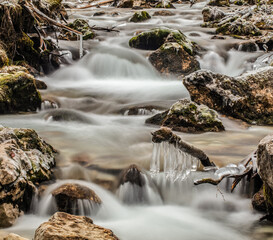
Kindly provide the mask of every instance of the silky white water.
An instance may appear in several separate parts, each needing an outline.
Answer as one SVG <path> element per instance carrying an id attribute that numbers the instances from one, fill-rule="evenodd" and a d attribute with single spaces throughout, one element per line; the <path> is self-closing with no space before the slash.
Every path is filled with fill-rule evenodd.
<path id="1" fill-rule="evenodd" d="M 55 174 L 58 180 L 47 189 L 43 198 L 34 204 L 34 214 L 22 216 L 13 227 L 5 230 L 31 238 L 36 228 L 49 218 L 54 208 L 54 200 L 50 193 L 63 183 L 78 183 L 93 189 L 102 200 L 103 204 L 97 215 L 91 216 L 94 223 L 110 229 L 122 240 L 167 240 L 215 240 L 239 240 L 250 239 L 249 232 L 252 224 L 261 217 L 253 212 L 249 200 L 240 196 L 240 185 L 236 194 L 227 194 L 224 182 L 219 189 L 209 185 L 194 186 L 192 181 L 207 176 L 216 176 L 197 171 L 196 159 L 191 159 L 191 164 L 187 166 L 189 157 L 167 145 L 153 147 L 150 133 L 158 127 L 146 125 L 145 120 L 162 109 L 166 109 L 179 99 L 190 97 L 181 80 L 174 77 L 167 78 L 158 74 L 147 60 L 149 52 L 129 48 L 128 41 L 135 32 L 162 26 L 180 29 L 191 39 L 204 48 L 204 52 L 198 57 L 202 68 L 233 76 L 238 75 L 253 68 L 254 61 L 263 52 L 245 53 L 235 50 L 230 47 L 237 40 L 211 40 L 210 29 L 201 29 L 202 20 L 201 11 L 206 2 L 199 2 L 189 9 L 189 4 L 174 5 L 178 8 L 170 10 L 176 15 L 167 17 L 155 16 L 146 22 L 134 24 L 127 21 L 135 11 L 113 8 L 89 9 L 70 12 L 71 18 L 85 18 L 90 24 L 105 27 L 116 27 L 120 33 L 99 31 L 95 40 L 84 41 L 85 56 L 80 61 L 73 61 L 69 58 L 70 66 L 63 66 L 52 74 L 43 78 L 49 89 L 41 91 L 43 98 L 48 100 L 36 114 L 3 115 L 0 119 L 3 126 L 33 128 L 48 142 L 60 151 Z M 255 149 L 260 139 L 272 131 L 272 127 L 251 126 L 247 127 L 239 121 L 221 117 L 227 131 L 219 133 L 190 134 L 177 133 L 185 140 L 205 151 L 217 165 L 223 166 L 229 163 L 237 163 Z M 144 169 L 145 184 L 142 188 L 127 182 L 111 192 L 94 183 L 103 180 L 110 184 L 115 183 L 121 170 L 133 163 Z M 78 43 L 60 41 L 61 47 L 66 47 L 73 52 L 78 52 Z M 75 158 L 84 153 L 87 167 L 79 165 Z M 137 115 L 128 115 L 125 111 L 132 107 L 140 107 Z M 106 15 L 93 17 L 94 12 L 104 10 Z M 221 171 L 238 171 L 238 169 L 220 169 L 217 176 L 222 175 Z M 83 207 L 82 213 L 89 215 L 87 208 Z M 151 15 L 158 9 L 148 9 Z M 113 12 L 119 11 L 119 15 L 113 17 Z M 144 108 L 150 106 L 151 111 Z"/>

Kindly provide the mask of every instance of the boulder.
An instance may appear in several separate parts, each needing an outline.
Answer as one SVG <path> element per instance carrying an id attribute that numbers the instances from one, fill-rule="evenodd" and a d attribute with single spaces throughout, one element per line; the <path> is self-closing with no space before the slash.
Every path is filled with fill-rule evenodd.
<path id="1" fill-rule="evenodd" d="M 240 18 L 235 21 L 231 22 L 228 22 L 220 26 L 216 29 L 216 33 L 220 33 L 225 35 L 242 36 L 257 36 L 262 35 L 261 31 L 250 21 L 249 21 Z"/>
<path id="2" fill-rule="evenodd" d="M 109 240 L 118 240 L 111 230 L 95 225 L 91 219 L 87 217 L 81 216 L 76 216 L 61 212 L 57 212 L 46 222 L 40 225 L 38 229 L 35 232 L 34 240 L 68 240 L 66 239 L 73 240 L 102 240 L 100 239 Z"/>
<path id="3" fill-rule="evenodd" d="M 21 111 L 36 111 L 41 105 L 41 98 L 40 94 L 37 90 L 35 84 L 35 80 L 33 76 L 27 73 L 25 68 L 17 67 L 8 67 L 1 70 L 0 75 L 0 113 L 9 113 Z"/>
<path id="4" fill-rule="evenodd" d="M 182 99 L 172 105 L 170 109 L 162 113 L 157 114 L 154 116 L 146 120 L 146 123 L 150 124 L 154 124 L 168 127 L 175 131 L 188 132 L 194 133 L 199 132 L 216 132 L 223 131 L 224 127 L 222 123 L 218 118 L 217 113 L 213 110 L 204 105 L 199 105 L 187 99 Z"/>
<path id="5" fill-rule="evenodd" d="M 95 36 L 95 35 L 91 28 L 86 20 L 81 19 L 77 19 L 72 22 L 74 23 L 69 23 L 67 26 L 82 33 L 83 35 L 83 40 L 93 39 Z M 62 30 L 61 34 L 59 36 L 60 39 L 69 40 L 77 40 L 78 38 L 78 36 L 74 33 L 70 32 L 66 30 Z"/>
<path id="6" fill-rule="evenodd" d="M 4 240 L 30 240 L 26 238 L 25 238 L 13 233 L 11 233 L 9 234 L 2 239 Z"/>
<path id="7" fill-rule="evenodd" d="M 225 75 L 214 73 L 210 71 L 198 71 L 188 76 L 184 77 L 183 81 L 191 96 L 191 100 L 199 104 L 203 104 L 226 115 L 240 119 L 252 124 L 264 124 L 273 125 L 273 67 L 266 67 L 253 72 L 246 73 L 237 77 L 230 77 Z"/>
<path id="8" fill-rule="evenodd" d="M 267 210 L 265 198 L 263 192 L 263 187 L 261 190 L 254 194 L 254 196 L 252 198 L 252 205 L 255 210 L 262 212 L 266 212 Z"/>
<path id="9" fill-rule="evenodd" d="M 176 42 L 180 45 L 183 46 L 184 50 L 193 55 L 194 47 L 192 43 L 181 31 L 165 28 L 156 28 L 158 29 L 154 29 L 147 31 L 143 32 L 134 37 L 130 39 L 129 44 L 132 47 L 140 49 L 151 50 L 156 50 L 166 42 Z"/>
<path id="10" fill-rule="evenodd" d="M 229 0 L 210 0 L 208 4 L 208 5 L 221 7 L 228 6 L 230 5 Z"/>
<path id="11" fill-rule="evenodd" d="M 89 188 L 78 184 L 64 184 L 52 192 L 52 196 L 55 198 L 58 211 L 65 212 L 72 214 L 80 215 L 82 214 L 81 212 L 80 205 L 77 200 L 86 200 L 90 205 L 92 209 L 91 212 L 92 216 L 99 209 L 101 202 L 102 204 L 101 199 L 97 196 L 95 192 Z"/>
<path id="12" fill-rule="evenodd" d="M 133 164 L 129 166 L 129 167 L 122 171 L 120 179 L 119 185 L 122 185 L 128 182 L 129 182 L 132 184 L 139 185 L 137 186 L 141 187 L 145 184 L 145 180 L 141 171 L 137 165 Z"/>
<path id="13" fill-rule="evenodd" d="M 130 17 L 130 22 L 142 22 L 147 20 L 151 18 L 151 17 L 148 12 L 144 11 L 140 11 L 142 12 L 135 12 L 133 16 L 132 17 L 131 19 Z"/>
<path id="14" fill-rule="evenodd" d="M 12 224 L 19 215 L 19 212 L 28 211 L 30 207 L 33 194 L 36 190 L 34 184 L 51 179 L 52 169 L 55 165 L 55 156 L 56 150 L 39 137 L 35 131 L 30 129 L 23 129 L 3 128 L 0 128 L 0 154 L 1 158 L 0 165 L 0 183 L 1 187 L 0 192 L 0 207 L 2 210 L 0 225 L 0 227 L 6 227 L 6 224 Z M 13 219 L 12 221 L 8 219 Z"/>
<path id="15" fill-rule="evenodd" d="M 120 0 L 117 5 L 118 8 L 132 8 L 134 3 L 134 0 Z"/>
<path id="16" fill-rule="evenodd" d="M 149 55 L 149 60 L 151 63 L 158 71 L 167 75 L 173 74 L 178 75 L 186 75 L 200 69 L 200 65 L 198 61 L 187 51 L 188 49 L 183 47 L 183 46 L 176 42 L 167 42 L 154 52 Z"/>
<path id="17" fill-rule="evenodd" d="M 14 206 L 10 203 L 4 203 L 0 205 L 0 227 L 3 228 L 11 227 L 16 221 L 19 216 L 20 216 L 20 212 L 18 206 Z"/>
<path id="18" fill-rule="evenodd" d="M 224 16 L 225 18 L 225 13 L 221 10 L 216 7 L 205 7 L 202 11 L 203 18 L 204 22 L 209 22 L 213 21 L 213 22 L 221 20 Z"/>
<path id="19" fill-rule="evenodd" d="M 173 4 L 171 2 L 167 1 L 160 1 L 162 2 L 158 2 L 155 6 L 155 8 L 173 8 L 174 9 L 175 8 Z"/>

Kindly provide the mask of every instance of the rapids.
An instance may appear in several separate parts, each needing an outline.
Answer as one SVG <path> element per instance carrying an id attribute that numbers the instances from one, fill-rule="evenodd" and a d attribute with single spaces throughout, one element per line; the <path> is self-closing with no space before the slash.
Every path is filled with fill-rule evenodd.
<path id="1" fill-rule="evenodd" d="M 56 173 L 57 181 L 47 189 L 43 199 L 34 201 L 33 213 L 21 217 L 16 225 L 6 230 L 31 238 L 39 225 L 48 219 L 54 206 L 50 192 L 62 184 L 68 182 L 76 182 L 92 188 L 102 200 L 103 206 L 97 215 L 91 217 L 96 224 L 109 228 L 122 240 L 135 240 L 139 239 L 150 240 L 182 239 L 187 240 L 240 240 L 249 239 L 249 229 L 260 216 L 252 212 L 249 199 L 242 198 L 239 193 L 231 195 L 225 191 L 225 184 L 220 185 L 222 190 L 207 185 L 195 187 L 192 181 L 205 175 L 197 171 L 191 171 L 191 165 L 181 178 L 186 179 L 173 182 L 167 179 L 160 172 L 155 176 L 149 172 L 145 173 L 147 183 L 145 191 L 146 201 L 141 204 L 128 204 L 138 191 L 144 191 L 128 184 L 112 193 L 95 184 L 96 180 L 116 181 L 117 173 L 123 168 L 134 163 L 149 171 L 153 149 L 150 132 L 154 130 L 154 126 L 145 125 L 145 119 L 159 109 L 166 109 L 180 98 L 189 98 L 189 94 L 179 78 L 160 76 L 147 60 L 148 51 L 129 49 L 128 42 L 135 32 L 162 26 L 180 29 L 192 40 L 199 44 L 204 49 L 199 59 L 202 68 L 233 76 L 236 76 L 248 70 L 252 70 L 255 59 L 264 53 L 258 51 L 253 53 L 240 52 L 231 47 L 239 41 L 234 39 L 218 40 L 211 40 L 211 29 L 201 29 L 202 18 L 201 11 L 206 2 L 198 2 L 191 9 L 188 4 L 175 4 L 176 8 L 171 10 L 175 15 L 166 17 L 154 16 L 146 23 L 131 23 L 127 21 L 133 14 L 133 10 L 116 9 L 111 7 L 100 7 L 106 13 L 101 16 L 92 17 L 98 9 L 74 10 L 69 11 L 70 18 L 85 18 L 91 26 L 111 27 L 115 26 L 121 33 L 97 31 L 98 37 L 84 42 L 85 56 L 78 61 L 72 61 L 71 52 L 75 57 L 78 52 L 78 43 L 61 41 L 59 46 L 70 51 L 66 59 L 72 65 L 62 67 L 52 74 L 41 79 L 48 85 L 48 89 L 40 91 L 45 99 L 53 100 L 57 103 L 51 106 L 48 102 L 34 114 L 2 115 L 1 122 L 2 126 L 33 128 L 60 152 Z M 217 165 L 221 166 L 231 163 L 237 163 L 254 150 L 260 139 L 272 131 L 273 127 L 246 126 L 239 121 L 221 117 L 227 131 L 219 133 L 190 134 L 178 133 L 183 139 L 204 150 Z M 139 115 L 132 116 L 123 113 L 126 109 L 137 106 L 154 106 L 153 111 L 139 111 Z M 87 169 L 79 165 L 74 160 L 77 154 L 86 154 L 89 160 Z M 152 161 L 153 171 L 159 172 L 158 156 Z M 157 9 L 147 9 L 151 16 Z M 88 211 L 83 207 L 83 213 L 89 215 Z"/>

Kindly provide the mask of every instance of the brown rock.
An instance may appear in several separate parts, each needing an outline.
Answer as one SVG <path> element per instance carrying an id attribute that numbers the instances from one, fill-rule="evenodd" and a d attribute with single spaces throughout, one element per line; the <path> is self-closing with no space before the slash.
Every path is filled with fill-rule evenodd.
<path id="1" fill-rule="evenodd" d="M 0 227 L 5 228 L 12 226 L 16 221 L 19 216 L 20 216 L 20 212 L 17 205 L 15 208 L 12 204 L 8 203 L 4 203 L 0 205 Z"/>
<path id="2" fill-rule="evenodd" d="M 92 212 L 89 214 L 93 214 L 96 213 L 101 203 L 101 199 L 97 196 L 95 192 L 89 188 L 78 184 L 64 184 L 52 192 L 53 197 L 55 198 L 58 210 L 58 211 L 65 212 L 73 214 L 81 214 L 80 209 L 78 202 L 78 200 L 85 200 L 89 201 L 89 202 L 92 207 Z"/>
<path id="3" fill-rule="evenodd" d="M 127 182 L 129 182 L 133 184 L 135 184 L 141 187 L 145 184 L 145 180 L 142 174 L 141 175 L 141 170 L 134 164 L 132 164 L 121 173 L 121 177 L 119 185 L 121 185 Z"/>
<path id="4" fill-rule="evenodd" d="M 266 212 L 267 209 L 266 204 L 265 198 L 263 193 L 263 189 L 262 189 L 255 194 L 254 195 L 252 199 L 252 204 L 253 208 L 257 210 L 257 211 Z"/>
<path id="5" fill-rule="evenodd" d="M 230 116 L 240 119 L 252 124 L 264 124 L 273 125 L 273 67 L 267 67 L 254 72 L 247 73 L 237 77 L 236 78 L 214 73 L 210 71 L 198 71 L 190 75 L 185 77 L 183 81 L 191 96 L 191 100 L 199 104 L 203 104 L 224 114 Z"/>
<path id="6" fill-rule="evenodd" d="M 11 233 L 9 234 L 5 237 L 4 238 L 3 240 L 28 240 L 30 239 L 24 238 L 16 234 L 12 233 Z"/>
<path id="7" fill-rule="evenodd" d="M 86 217 L 80 216 L 76 216 L 65 213 L 57 212 L 50 218 L 48 222 L 43 223 L 35 232 L 34 240 L 83 240 L 118 240 L 111 230 L 95 225 L 91 219 Z"/>

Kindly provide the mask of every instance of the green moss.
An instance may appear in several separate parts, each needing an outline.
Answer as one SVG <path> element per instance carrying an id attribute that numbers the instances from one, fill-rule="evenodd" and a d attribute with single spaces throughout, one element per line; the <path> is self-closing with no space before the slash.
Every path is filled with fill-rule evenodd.
<path id="1" fill-rule="evenodd" d="M 154 7 L 157 8 L 175 8 L 172 3 L 169 2 L 165 3 L 161 2 L 159 3 Z"/>
<path id="2" fill-rule="evenodd" d="M 140 11 L 142 12 L 135 12 L 133 16 L 130 20 L 130 22 L 140 22 L 150 19 L 151 17 L 148 12 L 144 11 Z"/>

